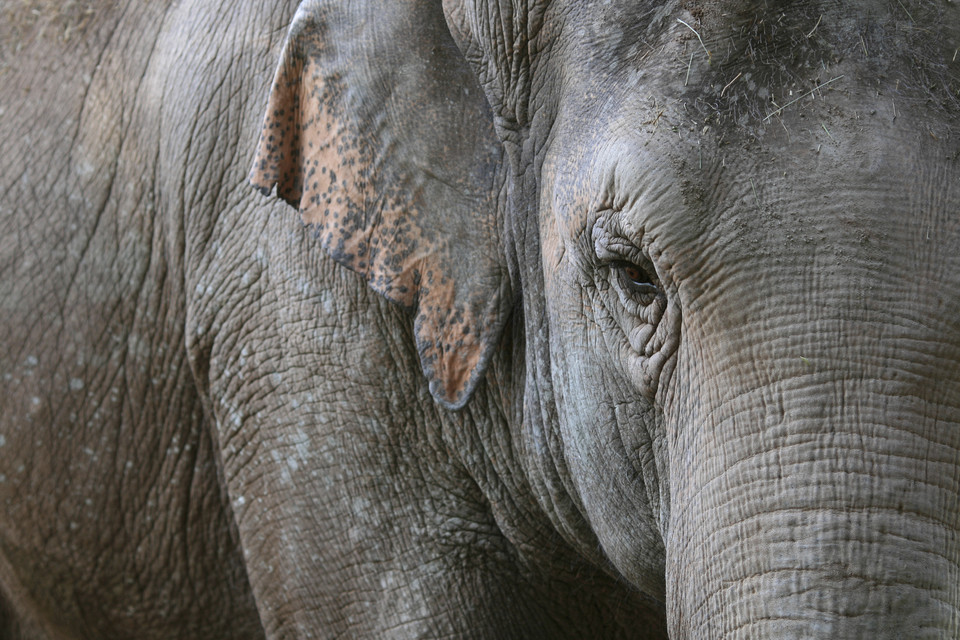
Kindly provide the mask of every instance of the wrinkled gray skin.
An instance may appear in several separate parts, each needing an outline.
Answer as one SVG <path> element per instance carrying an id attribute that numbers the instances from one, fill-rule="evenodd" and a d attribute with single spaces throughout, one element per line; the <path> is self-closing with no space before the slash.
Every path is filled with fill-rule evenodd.
<path id="1" fill-rule="evenodd" d="M 960 10 L 949 2 L 639 2 L 632 0 L 483 3 L 468 0 L 326 3 L 288 1 L 57 3 L 35 0 L 0 9 L 0 504 L 0 638 L 585 637 L 696 638 L 948 638 L 960 635 L 960 175 L 958 153 Z M 307 227 L 287 205 L 248 186 L 250 164 L 254 184 L 299 206 Z"/>

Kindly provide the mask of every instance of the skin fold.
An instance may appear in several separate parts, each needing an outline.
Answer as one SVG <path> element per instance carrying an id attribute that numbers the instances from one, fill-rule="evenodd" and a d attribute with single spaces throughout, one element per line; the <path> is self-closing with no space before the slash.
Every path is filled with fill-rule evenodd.
<path id="1" fill-rule="evenodd" d="M 57 3 L 29 0 L 0 10 L 0 638 L 72 640 L 90 638 L 951 638 L 960 635 L 960 64 L 960 9 L 951 2 L 700 2 L 443 0 Z"/>

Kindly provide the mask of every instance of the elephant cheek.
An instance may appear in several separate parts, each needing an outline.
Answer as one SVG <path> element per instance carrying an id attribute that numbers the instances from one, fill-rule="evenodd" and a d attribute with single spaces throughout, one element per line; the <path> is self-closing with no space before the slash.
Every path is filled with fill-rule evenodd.
<path id="1" fill-rule="evenodd" d="M 764 389 L 736 398 L 733 411 L 701 416 L 697 436 L 688 437 L 688 464 L 671 469 L 674 491 L 666 561 L 668 613 L 672 638 L 884 638 L 957 637 L 960 632 L 960 554 L 957 461 L 960 456 L 960 411 L 946 403 L 933 404 L 890 392 L 887 384 L 845 380 L 789 393 Z M 843 401 L 835 401 L 837 385 L 844 386 Z"/>

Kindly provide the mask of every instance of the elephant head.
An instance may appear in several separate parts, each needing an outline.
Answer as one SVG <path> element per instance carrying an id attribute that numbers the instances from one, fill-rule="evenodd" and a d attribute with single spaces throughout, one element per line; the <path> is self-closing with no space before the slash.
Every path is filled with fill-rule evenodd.
<path id="1" fill-rule="evenodd" d="M 492 356 L 519 367 L 513 434 L 536 498 L 552 524 L 572 545 L 666 607 L 672 637 L 943 637 L 960 633 L 960 195 L 958 152 L 960 11 L 953 5 L 801 2 L 498 2 L 494 0 L 406 0 L 384 3 L 304 2 L 294 22 L 272 92 L 251 182 L 293 204 L 330 254 L 390 299 L 412 310 L 422 366 L 436 401 L 454 410 L 466 404 Z M 513 352 L 497 352 L 500 334 L 509 323 L 524 337 Z"/>

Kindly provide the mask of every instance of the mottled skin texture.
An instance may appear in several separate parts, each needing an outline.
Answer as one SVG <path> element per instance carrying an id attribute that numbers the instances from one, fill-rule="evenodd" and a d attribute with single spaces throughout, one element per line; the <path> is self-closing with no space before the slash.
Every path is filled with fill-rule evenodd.
<path id="1" fill-rule="evenodd" d="M 391 2 L 48 2 L 35 0 L 0 10 L 0 513 L 0 637 L 17 639 L 366 637 L 947 638 L 960 636 L 960 80 L 960 9 L 948 2 L 716 2 L 399 0 Z"/>
<path id="2" fill-rule="evenodd" d="M 415 331 L 423 367 L 437 398 L 449 408 L 461 408 L 478 381 L 503 326 L 511 302 L 501 238 L 494 221 L 497 169 L 503 154 L 495 139 L 491 115 L 474 76 L 454 45 L 438 8 L 424 4 L 400 2 L 377 9 L 381 15 L 371 23 L 368 6 L 340 12 L 336 6 L 305 8 L 293 26 L 274 85 L 251 181 L 268 193 L 275 183 L 279 195 L 302 211 L 303 221 L 314 228 L 326 250 L 339 262 L 364 276 L 375 290 L 408 309 L 418 308 Z M 470 251 L 471 260 L 456 260 L 460 251 Z M 337 33 L 358 31 L 351 39 L 337 38 Z M 380 95 L 365 88 L 390 87 Z M 377 60 L 391 60 L 390 65 L 376 65 Z"/>

